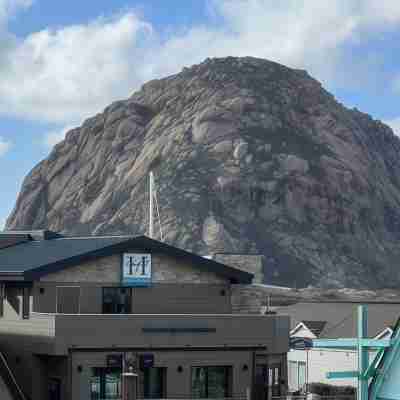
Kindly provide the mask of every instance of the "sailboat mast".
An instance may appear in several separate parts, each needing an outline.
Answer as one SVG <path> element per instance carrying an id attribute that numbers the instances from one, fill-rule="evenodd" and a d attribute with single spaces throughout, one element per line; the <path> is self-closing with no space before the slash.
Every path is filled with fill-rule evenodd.
<path id="1" fill-rule="evenodd" d="M 154 195 L 154 176 L 152 171 L 150 171 L 149 182 L 149 237 L 152 238 L 154 237 L 154 217 L 153 213 L 154 207 L 153 203 Z"/>

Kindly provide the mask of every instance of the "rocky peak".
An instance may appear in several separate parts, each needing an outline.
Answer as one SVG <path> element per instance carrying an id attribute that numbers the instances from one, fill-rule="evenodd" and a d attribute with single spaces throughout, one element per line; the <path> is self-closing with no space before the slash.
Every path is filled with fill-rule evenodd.
<path id="1" fill-rule="evenodd" d="M 358 111 L 345 108 L 314 79 L 305 72 L 262 59 L 226 57 L 206 60 L 175 75 L 146 83 L 128 99 L 114 102 L 101 113 L 83 122 L 81 126 L 68 132 L 66 139 L 55 147 L 49 157 L 34 168 L 25 180 L 14 210 L 6 223 L 9 229 L 33 229 L 46 228 L 68 233 L 142 234 L 146 232 L 148 217 L 147 177 L 151 168 L 156 177 L 163 230 L 169 243 L 203 254 L 222 252 L 238 252 L 264 255 L 265 281 L 277 284 L 368 287 L 398 285 L 400 278 L 397 265 L 400 233 L 400 143 L 389 127 Z"/>

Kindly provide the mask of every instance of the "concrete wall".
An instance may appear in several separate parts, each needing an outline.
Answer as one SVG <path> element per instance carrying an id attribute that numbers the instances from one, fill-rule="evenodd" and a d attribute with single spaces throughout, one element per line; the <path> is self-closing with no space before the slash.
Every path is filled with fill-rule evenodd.
<path id="1" fill-rule="evenodd" d="M 11 394 L 8 389 L 7 385 L 4 383 L 3 379 L 0 378 L 0 399 L 3 400 L 14 400 L 11 395 Z"/>
<path id="2" fill-rule="evenodd" d="M 55 321 L 53 316 L 39 315 L 34 318 L 22 319 L 22 288 L 7 288 L 6 293 L 7 298 L 4 301 L 4 313 L 2 318 L 0 318 L 0 349 L 5 356 L 11 369 L 16 377 L 19 384 L 24 392 L 30 395 L 33 387 L 32 384 L 35 380 L 35 366 L 33 357 L 33 353 L 52 353 L 54 349 Z"/>
<path id="3" fill-rule="evenodd" d="M 289 318 L 284 316 L 222 315 L 132 315 L 56 315 L 56 354 L 65 354 L 69 348 L 87 348 L 91 349 L 121 347 L 153 348 L 202 347 L 216 347 L 220 346 L 237 347 L 255 347 L 266 346 L 269 353 L 286 353 L 288 349 L 289 335 Z"/>
<path id="4" fill-rule="evenodd" d="M 50 379 L 58 379 L 61 384 L 60 390 L 61 398 L 60 400 L 72 400 L 70 396 L 71 392 L 69 374 L 70 376 L 69 367 L 69 357 L 39 356 L 33 354 L 33 368 L 31 372 L 32 378 L 32 389 L 31 398 L 34 400 L 49 400 L 49 396 L 48 383 Z"/>

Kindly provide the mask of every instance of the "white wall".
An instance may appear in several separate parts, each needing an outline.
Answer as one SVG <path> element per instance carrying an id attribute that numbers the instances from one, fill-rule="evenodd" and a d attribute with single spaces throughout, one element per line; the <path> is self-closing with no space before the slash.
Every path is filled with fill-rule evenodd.
<path id="1" fill-rule="evenodd" d="M 293 361 L 297 362 L 302 361 L 306 363 L 306 382 L 311 383 L 318 382 L 330 384 L 334 385 L 347 386 L 347 385 L 357 387 L 357 380 L 353 378 L 343 379 L 327 379 L 326 376 L 327 372 L 344 371 L 351 371 L 357 369 L 357 354 L 353 351 L 314 349 L 310 349 L 308 350 L 292 350 L 287 354 L 288 362 L 289 384 L 296 382 L 296 377 L 292 376 L 294 370 L 290 368 L 290 362 Z M 289 387 L 290 392 L 300 389 L 297 387 Z"/>

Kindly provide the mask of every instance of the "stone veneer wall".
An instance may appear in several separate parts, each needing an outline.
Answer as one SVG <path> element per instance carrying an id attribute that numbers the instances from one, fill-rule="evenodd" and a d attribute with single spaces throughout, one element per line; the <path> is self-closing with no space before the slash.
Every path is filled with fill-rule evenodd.
<path id="1" fill-rule="evenodd" d="M 49 274 L 41 278 L 41 281 L 56 282 L 67 282 L 76 283 L 80 282 L 113 283 L 119 283 L 121 280 L 121 255 L 117 254 L 111 256 L 99 258 L 92 261 L 86 262 L 80 265 L 64 269 L 64 270 Z M 172 283 L 227 283 L 226 279 L 208 271 L 203 271 L 192 264 L 188 264 L 184 262 L 165 255 L 156 254 L 152 254 L 152 264 L 153 282 Z"/>
<path id="2" fill-rule="evenodd" d="M 268 294 L 266 290 L 260 286 L 250 285 L 231 285 L 231 295 L 232 313 L 241 313 L 259 314 L 262 306 L 266 304 Z"/>
<path id="3" fill-rule="evenodd" d="M 264 255 L 240 254 L 216 253 L 213 258 L 217 261 L 229 266 L 254 274 L 253 283 L 263 283 L 264 278 L 263 263 Z"/>

